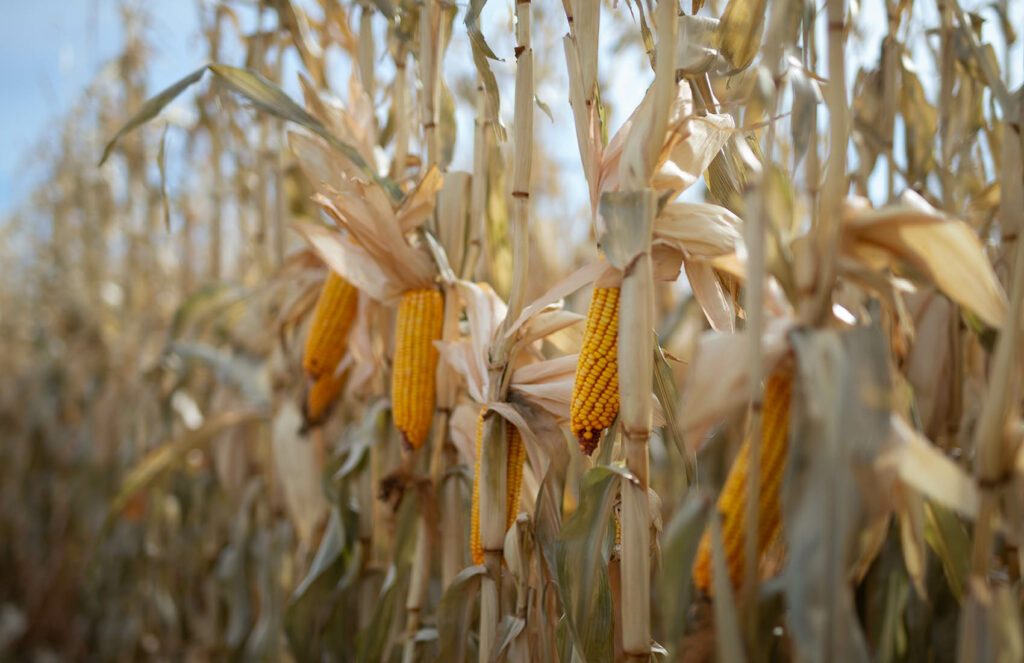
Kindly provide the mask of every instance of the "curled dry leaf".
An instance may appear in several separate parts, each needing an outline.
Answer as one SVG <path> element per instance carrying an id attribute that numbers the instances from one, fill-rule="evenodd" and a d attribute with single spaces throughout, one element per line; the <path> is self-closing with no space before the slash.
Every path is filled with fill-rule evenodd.
<path id="1" fill-rule="evenodd" d="M 876 462 L 876 468 L 883 473 L 893 473 L 901 482 L 932 500 L 967 517 L 976 518 L 979 505 L 979 496 L 976 484 L 967 473 L 900 417 L 893 414 L 891 425 L 891 437 L 888 448 L 881 453 Z"/>
<path id="2" fill-rule="evenodd" d="M 875 210 L 850 210 L 843 223 L 843 253 L 873 269 L 894 268 L 901 262 L 906 263 L 934 282 L 949 298 L 975 313 L 986 323 L 995 327 L 1001 326 L 1006 313 L 1006 296 L 976 235 L 966 223 L 943 216 L 915 193 L 907 192 L 900 203 Z"/>

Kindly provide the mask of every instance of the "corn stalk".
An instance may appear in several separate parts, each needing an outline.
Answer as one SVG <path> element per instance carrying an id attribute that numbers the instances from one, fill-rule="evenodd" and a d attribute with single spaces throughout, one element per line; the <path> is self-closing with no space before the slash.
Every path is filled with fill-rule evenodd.
<path id="1" fill-rule="evenodd" d="M 623 191 L 603 193 L 599 209 L 608 229 L 602 244 L 609 261 L 623 273 L 620 300 L 620 326 L 618 338 L 620 409 L 625 460 L 632 477 L 621 485 L 621 599 L 622 649 L 626 660 L 647 661 L 650 657 L 650 564 L 649 459 L 648 448 L 653 414 L 651 398 L 653 366 L 654 288 L 651 253 L 653 225 L 657 210 L 657 192 L 648 187 L 658 159 L 667 123 L 670 104 L 675 92 L 676 4 L 673 0 L 660 0 L 655 15 L 658 32 L 652 111 L 641 119 L 640 140 L 624 156 L 619 170 Z"/>
<path id="2" fill-rule="evenodd" d="M 529 0 L 516 2 L 516 74 L 513 128 L 514 150 L 512 194 L 512 215 L 513 279 L 506 316 L 488 352 L 490 372 L 488 401 L 499 402 L 505 401 L 511 372 L 510 357 L 512 338 L 506 338 L 505 330 L 519 315 L 523 307 L 529 262 L 529 224 L 533 129 L 534 80 Z M 495 644 L 500 619 L 502 558 L 505 534 L 507 459 L 507 426 L 513 425 L 491 412 L 485 417 L 480 462 L 480 533 L 487 572 L 481 583 L 481 607 L 479 627 L 479 660 L 483 663 L 490 660 L 491 651 Z"/>

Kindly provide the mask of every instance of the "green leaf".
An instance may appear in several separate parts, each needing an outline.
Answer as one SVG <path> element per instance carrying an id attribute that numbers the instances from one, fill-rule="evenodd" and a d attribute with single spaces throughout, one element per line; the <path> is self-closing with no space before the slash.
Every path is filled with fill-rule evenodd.
<path id="1" fill-rule="evenodd" d="M 613 504 L 618 491 L 620 478 L 633 478 L 625 468 L 611 466 L 596 466 L 585 472 L 581 483 L 579 507 L 565 522 L 556 545 L 556 570 L 559 594 L 576 644 L 589 662 L 611 660 L 613 653 L 613 625 L 611 590 L 607 566 L 610 553 L 610 542 L 607 537 Z"/>
<path id="2" fill-rule="evenodd" d="M 926 540 L 939 559 L 951 591 L 959 602 L 963 602 L 967 575 L 969 571 L 968 562 L 971 556 L 971 541 L 963 526 L 951 510 L 930 501 L 926 501 L 925 508 L 926 521 L 925 526 L 925 534 Z"/>
<path id="3" fill-rule="evenodd" d="M 475 660 L 476 656 L 469 651 L 469 634 L 474 621 L 474 616 L 481 580 L 487 574 L 484 566 L 471 566 L 464 569 L 455 577 L 442 598 L 437 609 L 437 624 L 439 640 L 442 644 L 437 661 L 460 663 L 467 660 Z"/>
<path id="4" fill-rule="evenodd" d="M 666 423 L 663 429 L 665 436 L 673 443 L 683 459 L 686 482 L 686 487 L 692 485 L 696 478 L 696 461 L 686 448 L 679 423 L 678 405 L 680 401 L 672 370 L 655 336 L 654 343 L 654 376 L 653 380 L 654 392 L 662 406 L 665 415 Z"/>
<path id="5" fill-rule="evenodd" d="M 352 585 L 353 570 L 361 566 L 358 549 L 346 549 L 340 515 L 333 509 L 319 547 L 307 574 L 293 594 L 285 610 L 283 627 L 291 652 L 300 660 L 314 660 L 322 656 L 322 637 L 323 625 L 331 623 L 331 636 L 343 635 L 345 640 L 350 641 L 355 637 L 355 621 L 343 619 L 331 619 L 346 599 L 338 589 Z"/>
<path id="6" fill-rule="evenodd" d="M 662 557 L 661 578 L 655 588 L 660 598 L 657 603 L 663 607 L 663 623 L 668 643 L 678 642 L 686 632 L 687 613 L 691 599 L 692 587 L 691 573 L 699 542 L 705 528 L 711 502 L 697 490 L 691 490 L 665 530 L 662 541 L 663 553 Z"/>
<path id="7" fill-rule="evenodd" d="M 103 166 L 119 139 L 124 135 L 158 115 L 166 105 L 173 100 L 187 88 L 201 79 L 206 69 L 205 65 L 164 90 L 144 103 L 140 108 L 121 128 L 107 144 L 98 165 Z"/>

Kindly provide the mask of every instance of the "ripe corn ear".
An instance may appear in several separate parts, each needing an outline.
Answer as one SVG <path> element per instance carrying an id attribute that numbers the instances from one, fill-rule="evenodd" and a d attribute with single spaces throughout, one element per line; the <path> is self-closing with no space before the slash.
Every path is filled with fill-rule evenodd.
<path id="1" fill-rule="evenodd" d="M 760 488 L 758 498 L 758 525 L 757 550 L 760 557 L 780 532 L 780 488 L 788 450 L 788 430 L 792 385 L 791 375 L 777 373 L 768 379 L 765 388 L 760 457 Z M 733 588 L 743 585 L 745 524 L 750 441 L 746 440 L 741 447 L 726 479 L 716 506 L 721 514 L 724 551 Z M 712 548 L 710 529 L 706 529 L 700 542 L 693 569 L 694 586 L 711 595 L 711 565 Z"/>
<path id="2" fill-rule="evenodd" d="M 616 287 L 602 288 L 594 287 L 576 372 L 571 407 L 571 428 L 583 452 L 590 455 L 597 446 L 602 431 L 611 425 L 619 410 L 619 399 L 617 353 L 617 343 L 620 289 Z"/>
<path id="3" fill-rule="evenodd" d="M 315 307 L 304 351 L 303 366 L 305 371 L 313 380 L 332 375 L 345 353 L 347 346 L 347 338 L 357 312 L 358 292 L 354 286 L 335 272 L 330 271 L 322 288 Z"/>
<path id="4" fill-rule="evenodd" d="M 392 384 L 392 403 L 395 426 L 400 432 L 406 445 L 417 450 L 425 441 L 429 432 L 435 403 L 436 381 L 436 370 L 439 354 L 433 343 L 441 338 L 443 319 L 443 297 L 435 287 L 406 291 L 400 300 L 396 328 L 396 343 Z"/>
<path id="5" fill-rule="evenodd" d="M 506 532 L 518 516 L 525 459 L 525 447 L 518 429 L 509 422 L 506 422 L 507 457 L 506 506 Z M 479 479 L 484 421 L 486 407 L 480 413 L 477 426 L 476 457 L 472 498 L 471 533 L 471 553 L 474 564 L 483 564 L 485 559 L 480 532 L 480 510 Z"/>
<path id="6" fill-rule="evenodd" d="M 312 427 L 322 423 L 328 413 L 330 407 L 340 395 L 344 387 L 347 377 L 347 370 L 338 375 L 330 374 L 319 377 L 310 385 L 304 404 L 304 416 L 306 428 Z"/>

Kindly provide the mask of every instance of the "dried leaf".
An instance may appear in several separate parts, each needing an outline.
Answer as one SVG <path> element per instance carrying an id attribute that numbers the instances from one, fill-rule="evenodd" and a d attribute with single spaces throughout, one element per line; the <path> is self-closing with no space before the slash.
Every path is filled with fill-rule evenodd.
<path id="1" fill-rule="evenodd" d="M 941 216 L 917 195 L 907 192 L 902 203 L 855 215 L 844 224 L 844 252 L 877 269 L 880 259 L 889 262 L 902 259 L 929 278 L 949 297 L 962 306 L 974 312 L 986 323 L 995 327 L 1001 326 L 1006 313 L 1006 297 L 977 237 L 967 224 Z"/>
<path id="2" fill-rule="evenodd" d="M 735 70 L 740 70 L 749 66 L 760 47 L 765 17 L 767 10 L 767 0 L 729 0 L 716 33 L 716 43 L 723 56 L 728 60 Z"/>

